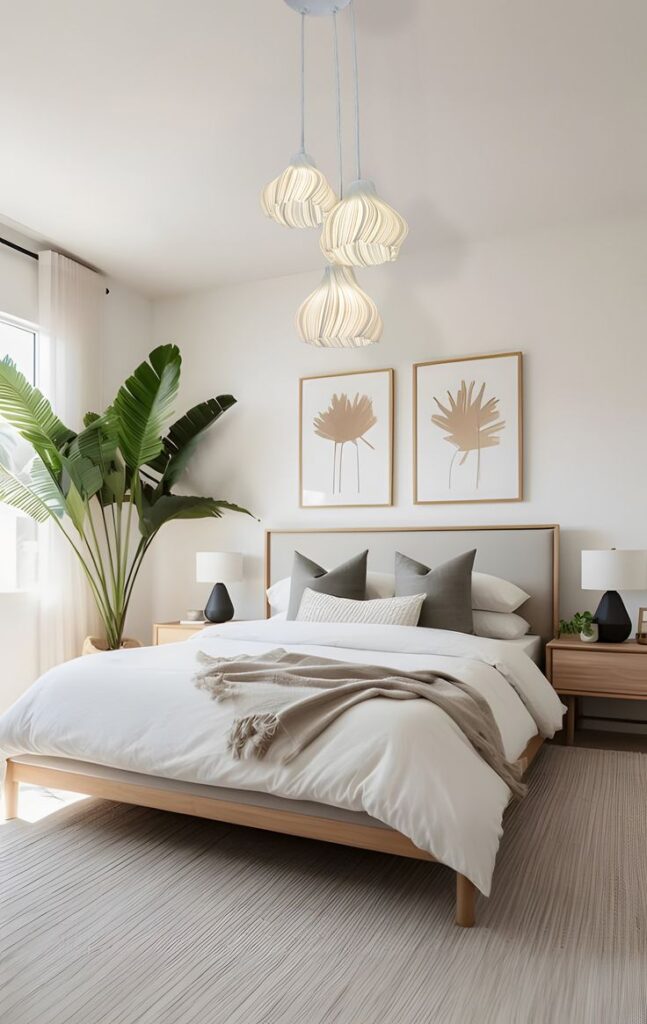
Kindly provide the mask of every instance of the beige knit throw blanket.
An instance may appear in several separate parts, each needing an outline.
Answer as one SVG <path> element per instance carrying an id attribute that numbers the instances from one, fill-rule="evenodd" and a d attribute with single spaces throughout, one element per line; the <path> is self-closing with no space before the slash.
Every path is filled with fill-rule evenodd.
<path id="1" fill-rule="evenodd" d="M 252 711 L 234 720 L 227 743 L 234 757 L 251 756 L 262 758 L 275 743 L 282 763 L 289 763 L 345 711 L 361 702 L 378 697 L 399 700 L 424 699 L 441 708 L 454 722 L 486 763 L 500 776 L 517 798 L 525 795 L 526 787 L 521 783 L 522 765 L 506 761 L 498 727 L 487 701 L 470 686 L 444 673 L 430 672 L 403 672 L 384 667 L 345 662 L 291 652 L 278 648 L 259 655 L 243 655 L 230 658 L 217 658 L 200 651 L 197 658 L 203 667 L 194 677 L 194 684 L 216 700 L 234 699 L 238 696 L 253 697 Z M 303 690 L 303 694 L 294 694 L 295 689 Z"/>

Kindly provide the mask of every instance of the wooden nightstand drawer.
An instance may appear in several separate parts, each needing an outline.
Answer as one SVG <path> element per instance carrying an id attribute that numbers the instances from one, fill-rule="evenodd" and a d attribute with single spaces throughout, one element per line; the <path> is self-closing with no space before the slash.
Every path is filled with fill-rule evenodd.
<path id="1" fill-rule="evenodd" d="M 205 623 L 187 624 L 176 622 L 171 622 L 167 623 L 156 623 L 153 628 L 153 644 L 160 645 L 174 643 L 183 641 L 199 632 L 205 627 Z"/>
<path id="2" fill-rule="evenodd" d="M 614 696 L 625 695 L 629 697 L 647 697 L 647 658 L 643 654 L 624 652 L 620 653 L 604 650 L 580 650 L 556 649 L 552 650 L 552 684 L 559 693 L 592 695 L 601 694 Z"/>

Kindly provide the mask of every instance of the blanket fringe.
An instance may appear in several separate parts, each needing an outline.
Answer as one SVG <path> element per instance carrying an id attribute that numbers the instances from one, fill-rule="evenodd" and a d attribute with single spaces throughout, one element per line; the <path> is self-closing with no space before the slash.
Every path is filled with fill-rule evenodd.
<path id="1" fill-rule="evenodd" d="M 280 724 L 278 716 L 273 713 L 258 713 L 236 719 L 232 725 L 229 735 L 228 747 L 234 758 L 241 759 L 248 743 L 253 747 L 254 755 L 260 759 L 264 756 L 274 740 Z"/>
<path id="2" fill-rule="evenodd" d="M 226 681 L 222 673 L 207 675 L 198 673 L 194 677 L 194 685 L 199 689 L 206 691 L 213 700 L 220 701 L 233 696 L 237 691 L 237 687 L 230 682 Z"/>

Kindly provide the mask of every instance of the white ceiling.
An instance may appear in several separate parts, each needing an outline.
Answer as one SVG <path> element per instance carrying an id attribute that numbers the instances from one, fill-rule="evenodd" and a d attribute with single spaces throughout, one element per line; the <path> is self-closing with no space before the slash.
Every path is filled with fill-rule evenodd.
<path id="1" fill-rule="evenodd" d="M 315 232 L 288 231 L 264 219 L 257 204 L 260 186 L 279 172 L 297 147 L 298 17 L 279 0 L 9 0 L 0 0 L 3 57 L 0 63 L 0 215 L 151 295 L 317 268 L 321 264 Z M 359 35 L 365 170 L 410 222 L 409 249 L 568 222 L 647 213 L 646 50 L 647 4 L 635 0 L 356 0 Z M 329 19 L 309 19 L 309 151 L 332 180 L 335 173 L 331 43 Z M 343 90 L 351 100 L 349 72 Z"/>

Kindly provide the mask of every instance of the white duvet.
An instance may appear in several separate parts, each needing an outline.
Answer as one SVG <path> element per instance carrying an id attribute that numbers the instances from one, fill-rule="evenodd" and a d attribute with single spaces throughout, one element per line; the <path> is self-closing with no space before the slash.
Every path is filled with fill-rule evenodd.
<path id="1" fill-rule="evenodd" d="M 266 792 L 285 798 L 314 801 L 368 814 L 407 835 L 418 846 L 471 879 L 484 894 L 489 894 L 504 810 L 511 795 L 506 785 L 483 761 L 444 712 L 428 702 L 375 699 L 361 703 L 343 715 L 287 766 L 268 758 L 235 760 L 227 749 L 226 737 L 233 718 L 247 711 L 245 694 L 217 703 L 192 684 L 198 650 L 229 657 L 277 648 L 414 671 L 420 669 L 447 672 L 475 687 L 488 700 L 499 726 L 507 759 L 516 760 L 539 727 L 549 737 L 560 727 L 563 707 L 548 681 L 525 653 L 500 641 L 417 627 L 266 621 L 211 627 L 179 644 L 94 655 L 63 664 L 44 675 L 0 720 L 0 759 L 23 754 L 62 756 L 136 772 L 198 783 Z"/>

